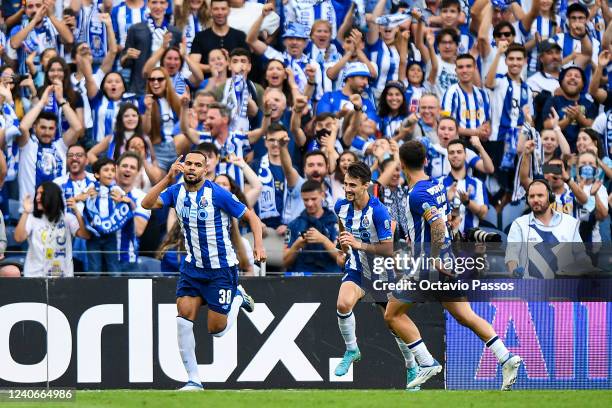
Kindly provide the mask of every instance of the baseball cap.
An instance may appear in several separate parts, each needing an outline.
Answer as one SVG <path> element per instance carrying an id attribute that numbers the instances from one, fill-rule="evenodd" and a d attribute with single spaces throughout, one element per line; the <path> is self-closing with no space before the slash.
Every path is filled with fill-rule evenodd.
<path id="1" fill-rule="evenodd" d="M 344 76 L 344 80 L 345 79 L 356 76 L 363 76 L 368 78 L 372 78 L 371 77 L 368 67 L 364 63 L 360 62 L 352 62 L 347 64 Z"/>

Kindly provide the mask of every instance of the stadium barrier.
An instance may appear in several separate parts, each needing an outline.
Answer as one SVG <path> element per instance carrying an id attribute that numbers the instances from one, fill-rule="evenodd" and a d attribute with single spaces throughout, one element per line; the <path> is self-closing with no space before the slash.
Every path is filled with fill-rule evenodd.
<path id="1" fill-rule="evenodd" d="M 19 385 L 40 386 L 67 386 L 83 389 L 146 388 L 171 389 L 179 387 L 187 378 L 180 357 L 176 340 L 175 278 L 132 279 L 103 277 L 64 279 L 0 279 L 0 388 Z M 337 327 L 336 304 L 340 276 L 283 278 L 271 277 L 242 280 L 243 285 L 258 303 L 252 315 L 241 311 L 236 325 L 222 338 L 212 338 L 206 331 L 205 313 L 201 313 L 194 327 L 201 376 L 209 388 L 245 388 L 262 389 L 281 388 L 403 388 L 405 384 L 404 362 L 394 339 L 385 325 L 381 312 L 376 305 L 364 303 L 356 307 L 357 335 L 363 358 L 345 377 L 335 378 L 333 371 L 344 352 L 344 344 Z M 422 304 L 412 312 L 433 355 L 440 361 L 444 361 L 445 320 L 441 307 L 436 304 Z M 427 388 L 444 388 L 443 376 L 439 375 L 426 384 Z"/>

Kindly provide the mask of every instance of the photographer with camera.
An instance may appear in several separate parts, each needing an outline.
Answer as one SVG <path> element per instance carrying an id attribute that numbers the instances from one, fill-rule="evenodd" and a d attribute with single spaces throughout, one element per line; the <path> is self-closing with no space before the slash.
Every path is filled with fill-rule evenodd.
<path id="1" fill-rule="evenodd" d="M 487 196 L 482 181 L 467 174 L 466 155 L 466 148 L 464 142 L 458 138 L 449 142 L 447 149 L 451 170 L 447 176 L 439 179 L 440 183 L 446 187 L 447 193 L 447 200 L 452 210 L 458 209 L 461 220 L 459 231 L 464 235 L 470 228 L 477 228 L 479 224 L 479 220 L 486 216 L 488 208 Z"/>
<path id="2" fill-rule="evenodd" d="M 323 202 L 326 196 L 321 183 L 310 178 L 301 185 L 301 196 L 305 209 L 296 219 L 289 223 L 286 236 L 286 246 L 283 259 L 283 264 L 287 270 L 299 272 L 339 272 L 339 268 L 335 261 L 337 252 L 335 242 L 338 234 L 336 217 L 333 211 L 323 207 Z"/>

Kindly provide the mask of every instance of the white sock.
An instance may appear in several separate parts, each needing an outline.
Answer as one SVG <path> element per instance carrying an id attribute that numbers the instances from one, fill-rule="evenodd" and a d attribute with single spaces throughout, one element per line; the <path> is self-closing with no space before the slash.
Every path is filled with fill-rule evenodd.
<path id="1" fill-rule="evenodd" d="M 408 346 L 414 355 L 417 361 L 420 366 L 430 366 L 434 364 L 434 360 L 432 355 L 431 355 L 422 339 L 420 339 L 412 343 L 408 344 Z"/>
<path id="2" fill-rule="evenodd" d="M 406 368 L 416 367 L 417 365 L 415 358 L 412 352 L 406 343 L 400 338 L 392 332 L 393 335 L 397 343 L 399 349 L 403 356 L 405 360 L 405 364 Z"/>
<path id="3" fill-rule="evenodd" d="M 227 333 L 231 328 L 236 320 L 238 314 L 240 310 L 241 306 L 243 302 L 243 298 L 241 294 L 237 294 L 232 301 L 231 307 L 229 312 L 227 316 L 227 323 L 225 328 L 220 332 L 211 334 L 216 337 L 221 337 Z"/>
<path id="4" fill-rule="evenodd" d="M 486 342 L 486 347 L 490 349 L 496 357 L 500 364 L 504 363 L 507 359 L 509 355 L 509 351 L 504 344 L 497 335 Z"/>
<path id="5" fill-rule="evenodd" d="M 177 322 L 177 338 L 181 357 L 188 375 L 189 380 L 201 385 L 201 381 L 199 377 L 198 366 L 195 353 L 195 338 L 193 332 L 193 322 L 183 317 L 177 316 L 176 320 Z"/>
<path id="6" fill-rule="evenodd" d="M 357 343 L 355 331 L 356 325 L 355 317 L 352 311 L 346 314 L 343 314 L 337 311 L 338 321 L 339 328 L 342 336 L 345 342 L 347 350 L 351 351 L 357 349 Z"/>

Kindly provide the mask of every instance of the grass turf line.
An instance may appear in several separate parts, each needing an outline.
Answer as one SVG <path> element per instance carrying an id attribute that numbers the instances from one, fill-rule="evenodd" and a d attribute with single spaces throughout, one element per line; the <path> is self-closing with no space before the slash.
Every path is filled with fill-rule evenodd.
<path id="1" fill-rule="evenodd" d="M 441 390 L 416 392 L 373 390 L 231 390 L 224 391 L 208 390 L 203 392 L 181 393 L 174 391 L 138 390 L 84 391 L 78 390 L 76 396 L 76 402 L 60 403 L 47 402 L 39 403 L 20 403 L 4 405 L 22 408 L 38 407 L 51 408 L 57 407 L 78 408 L 138 407 L 143 408 L 167 408 L 192 406 L 201 406 L 240 407 L 251 408 L 262 407 L 269 408 L 304 407 L 320 408 L 330 406 L 336 407 L 349 406 L 353 408 L 368 407 L 405 407 L 409 404 L 434 404 L 458 407 L 491 408 L 503 407 L 572 408 L 608 407 L 612 398 L 612 391 L 604 390 L 571 390 L 563 391 L 545 390 L 514 391 L 510 392 L 490 391 L 445 391 Z"/>

